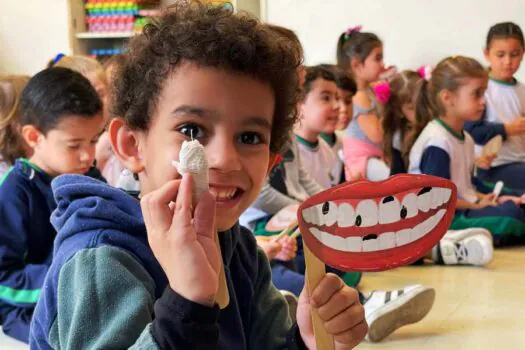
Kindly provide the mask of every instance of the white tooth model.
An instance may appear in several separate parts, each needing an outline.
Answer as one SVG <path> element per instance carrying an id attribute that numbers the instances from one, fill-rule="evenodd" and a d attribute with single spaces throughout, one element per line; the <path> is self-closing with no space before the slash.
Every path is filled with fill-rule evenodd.
<path id="1" fill-rule="evenodd" d="M 209 169 L 207 160 L 203 145 L 197 140 L 190 141 L 184 141 L 179 153 L 179 161 L 172 161 L 172 165 L 176 168 L 178 172 L 182 175 L 186 173 L 191 173 L 194 181 L 193 196 L 193 202 L 195 206 L 198 201 L 202 193 L 209 190 L 209 186 L 208 173 Z"/>

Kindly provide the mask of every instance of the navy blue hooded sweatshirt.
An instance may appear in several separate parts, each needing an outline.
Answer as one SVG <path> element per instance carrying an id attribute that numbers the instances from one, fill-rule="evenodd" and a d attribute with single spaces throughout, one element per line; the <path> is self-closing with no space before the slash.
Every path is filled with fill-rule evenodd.
<path id="1" fill-rule="evenodd" d="M 285 300 L 272 284 L 269 264 L 263 252 L 259 250 L 252 234 L 237 225 L 228 231 L 220 233 L 220 241 L 231 303 L 223 310 L 213 307 L 206 307 L 187 300 L 170 289 L 165 275 L 149 246 L 139 201 L 127 193 L 90 178 L 73 175 L 64 175 L 55 179 L 52 184 L 58 207 L 50 219 L 58 232 L 54 247 L 54 257 L 34 314 L 30 337 L 31 349 L 99 349 L 104 348 L 171 349 L 279 349 L 303 347 L 296 327 L 291 327 Z"/>

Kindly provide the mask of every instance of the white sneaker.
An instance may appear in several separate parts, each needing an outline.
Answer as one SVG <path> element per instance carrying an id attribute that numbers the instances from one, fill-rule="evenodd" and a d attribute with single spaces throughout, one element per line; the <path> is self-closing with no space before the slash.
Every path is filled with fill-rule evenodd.
<path id="1" fill-rule="evenodd" d="M 437 264 L 452 265 L 466 265 L 483 266 L 489 264 L 493 257 L 493 246 L 492 237 L 489 231 L 479 228 L 458 231 L 448 231 L 441 240 L 432 250 L 432 258 Z"/>
<path id="2" fill-rule="evenodd" d="M 418 285 L 412 285 L 396 291 L 373 291 L 364 303 L 365 317 L 369 326 L 369 330 L 366 339 L 371 342 L 378 342 L 385 338 L 396 330 L 405 325 L 416 323 L 423 319 L 430 311 L 433 305 L 435 297 L 435 289 Z"/>

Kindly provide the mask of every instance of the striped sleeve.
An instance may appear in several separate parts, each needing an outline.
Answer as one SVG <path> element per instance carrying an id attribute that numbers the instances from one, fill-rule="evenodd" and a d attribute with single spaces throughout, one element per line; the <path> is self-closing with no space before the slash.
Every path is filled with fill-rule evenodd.
<path id="1" fill-rule="evenodd" d="M 6 182 L 1 185 L 0 198 L 0 301 L 19 307 L 34 307 L 40 295 L 45 276 L 49 268 L 49 264 L 26 264 L 25 259 L 28 250 L 29 222 L 29 198 L 21 188 L 14 186 L 5 189 Z"/>

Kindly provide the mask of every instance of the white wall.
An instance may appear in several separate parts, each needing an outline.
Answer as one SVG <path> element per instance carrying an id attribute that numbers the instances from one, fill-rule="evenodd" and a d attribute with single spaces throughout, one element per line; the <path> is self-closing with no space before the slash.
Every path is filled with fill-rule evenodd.
<path id="1" fill-rule="evenodd" d="M 50 59 L 60 52 L 69 53 L 67 0 L 0 0 L 0 73 L 23 74 L 33 74 L 43 69 Z"/>
<path id="2" fill-rule="evenodd" d="M 446 56 L 461 54 L 476 58 L 483 62 L 482 50 L 489 27 L 500 21 L 512 21 L 520 25 L 525 31 L 525 0 L 441 0 L 437 1 L 431 0 L 266 0 L 266 12 L 268 22 L 286 26 L 296 31 L 305 49 L 306 63 L 310 64 L 335 62 L 336 44 L 339 34 L 351 26 L 363 24 L 363 30 L 374 32 L 382 38 L 385 45 L 385 63 L 397 65 L 401 69 L 416 69 L 423 64 L 434 64 Z M 525 66 L 517 75 L 519 80 L 525 80 Z"/>

